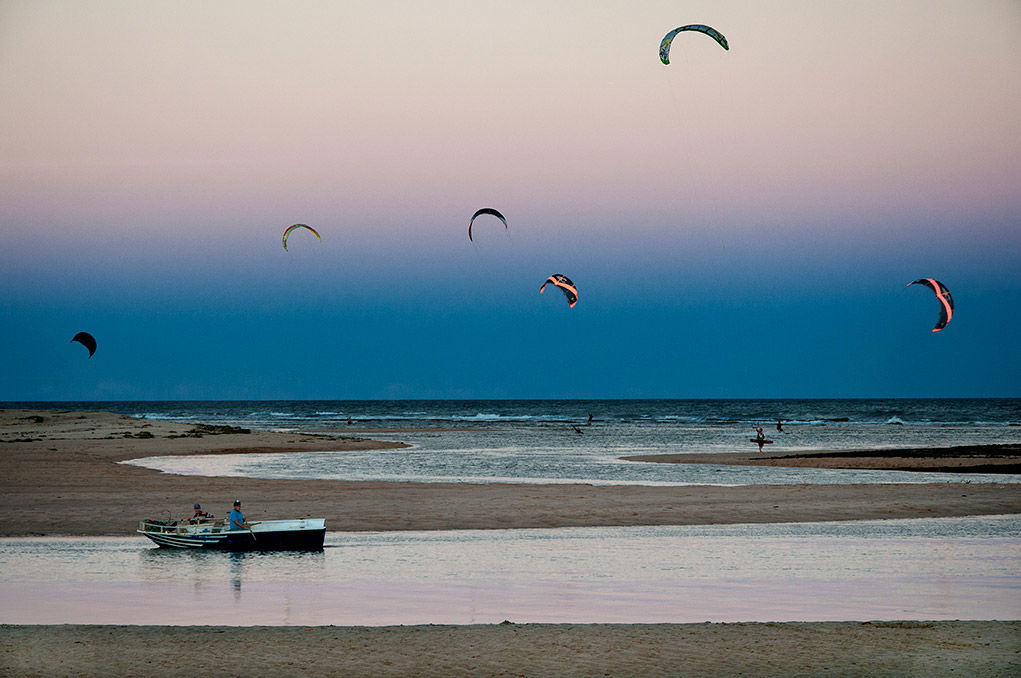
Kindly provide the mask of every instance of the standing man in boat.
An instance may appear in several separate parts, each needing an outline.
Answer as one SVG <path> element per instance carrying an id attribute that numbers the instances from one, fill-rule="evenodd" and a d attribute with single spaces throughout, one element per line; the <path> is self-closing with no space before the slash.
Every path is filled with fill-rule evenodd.
<path id="1" fill-rule="evenodd" d="M 241 509 L 241 504 L 240 500 L 235 500 L 228 519 L 229 529 L 244 529 L 251 530 L 251 525 L 246 523 Z"/>

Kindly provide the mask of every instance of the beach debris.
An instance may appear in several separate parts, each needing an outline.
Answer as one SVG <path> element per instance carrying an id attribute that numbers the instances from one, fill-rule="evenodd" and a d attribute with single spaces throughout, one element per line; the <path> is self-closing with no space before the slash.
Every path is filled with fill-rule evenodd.
<path id="1" fill-rule="evenodd" d="M 71 341 L 81 343 L 89 351 L 89 358 L 91 358 L 95 352 L 98 344 L 92 334 L 82 331 L 74 335 Z"/>
<path id="2" fill-rule="evenodd" d="M 476 211 L 471 218 L 469 223 L 468 230 L 469 240 L 473 242 L 472 227 L 476 218 L 482 215 L 491 215 L 499 219 L 505 225 L 505 231 L 508 227 L 506 219 L 499 211 L 493 208 L 485 207 Z"/>
<path id="3" fill-rule="evenodd" d="M 952 318 L 954 310 L 954 303 L 950 291 L 939 281 L 932 278 L 924 278 L 913 281 L 906 286 L 918 284 L 925 286 L 932 290 L 940 304 L 940 314 L 937 322 L 935 326 L 931 331 L 938 332 L 945 328 Z"/>
<path id="4" fill-rule="evenodd" d="M 691 24 L 676 28 L 666 34 L 661 42 L 659 50 L 660 59 L 663 64 L 670 64 L 669 55 L 672 43 L 677 34 L 684 31 L 693 31 L 703 33 L 713 38 L 724 50 L 729 50 L 729 45 L 727 39 L 715 29 L 709 26 L 700 24 Z"/>
<path id="5" fill-rule="evenodd" d="M 573 308 L 577 302 L 578 298 L 578 294 L 577 289 L 573 282 L 566 276 L 561 274 L 552 274 L 543 284 L 538 291 L 542 294 L 547 285 L 551 283 L 562 290 L 570 307 Z"/>
<path id="6" fill-rule="evenodd" d="M 182 438 L 186 437 L 201 438 L 205 435 L 221 435 L 244 434 L 251 434 L 251 429 L 227 425 L 196 424 L 193 428 L 181 434 L 171 435 L 165 436 L 168 438 Z M 176 433 L 172 430 L 171 433 Z"/>
<path id="7" fill-rule="evenodd" d="M 299 228 L 303 228 L 309 230 L 316 238 L 316 239 L 321 241 L 321 235 L 313 228 L 305 224 L 293 224 L 285 229 L 282 236 L 282 242 L 284 250 L 287 251 L 288 249 L 287 245 L 291 232 Z"/>

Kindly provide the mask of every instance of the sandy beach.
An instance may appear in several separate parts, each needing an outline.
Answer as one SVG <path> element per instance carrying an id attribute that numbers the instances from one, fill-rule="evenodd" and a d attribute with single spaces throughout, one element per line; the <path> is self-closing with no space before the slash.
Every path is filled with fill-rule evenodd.
<path id="1" fill-rule="evenodd" d="M 0 676 L 268 676 L 764 676 L 1017 676 L 1021 643 L 1021 622 L 822 622 L 818 623 L 773 623 L 618 625 L 603 624 L 577 625 L 512 624 L 460 626 L 354 627 L 272 627 L 0 626 Z"/>
<path id="2" fill-rule="evenodd" d="M 1021 513 L 1021 492 L 1017 485 L 991 484 L 796 485 L 792 486 L 689 487 L 364 482 L 260 479 L 173 475 L 117 462 L 146 456 L 169 455 L 361 450 L 391 448 L 403 443 L 342 436 L 252 431 L 177 422 L 143 420 L 108 413 L 7 410 L 0 412 L 0 449 L 4 471 L 0 479 L 0 536 L 61 535 L 129 535 L 142 517 L 186 516 L 196 502 L 216 515 L 223 515 L 234 498 L 242 498 L 249 518 L 325 517 L 330 531 L 708 524 L 930 517 Z M 749 455 L 712 455 L 713 462 L 736 463 Z M 804 458 L 797 463 L 824 465 L 826 458 Z M 685 457 L 700 462 L 699 454 Z"/>
<path id="3" fill-rule="evenodd" d="M 0 412 L 0 448 L 4 471 L 0 479 L 0 536 L 59 535 L 129 535 L 142 516 L 186 515 L 195 501 L 220 516 L 235 496 L 244 499 L 252 519 L 324 515 L 331 531 L 691 524 L 841 520 L 1021 513 L 1021 496 L 1016 485 L 997 484 L 692 487 L 401 483 L 269 480 L 171 475 L 117 462 L 153 455 L 366 450 L 400 446 L 401 442 L 369 440 L 352 436 L 263 432 L 185 423 L 135 419 L 108 413 L 7 410 Z M 839 675 L 1009 675 L 1017 671 L 1021 637 L 1020 622 L 820 622 L 782 623 L 615 625 L 602 624 L 369 627 L 166 627 L 65 625 L 57 626 L 0 626 L 0 675 L 252 675 L 494 676 L 703 675 L 811 676 L 824 672 Z M 713 455 L 712 462 L 830 464 L 832 457 L 803 457 L 796 461 L 752 459 L 749 455 Z M 938 453 L 908 455 L 935 467 Z M 703 462 L 696 454 L 655 461 Z M 200 641 L 203 652 L 179 652 Z M 1001 460 L 1015 452 L 999 450 Z"/>

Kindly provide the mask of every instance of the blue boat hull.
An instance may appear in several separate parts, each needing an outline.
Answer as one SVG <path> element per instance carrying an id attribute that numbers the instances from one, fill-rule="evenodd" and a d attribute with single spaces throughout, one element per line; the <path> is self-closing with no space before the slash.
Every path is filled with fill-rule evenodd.
<path id="1" fill-rule="evenodd" d="M 142 521 L 137 532 L 147 537 L 159 546 L 167 548 L 233 551 L 293 551 L 322 550 L 325 537 L 325 521 L 321 519 L 262 521 L 254 524 L 251 530 L 227 529 L 224 521 L 195 524 L 191 524 L 186 521 Z"/>

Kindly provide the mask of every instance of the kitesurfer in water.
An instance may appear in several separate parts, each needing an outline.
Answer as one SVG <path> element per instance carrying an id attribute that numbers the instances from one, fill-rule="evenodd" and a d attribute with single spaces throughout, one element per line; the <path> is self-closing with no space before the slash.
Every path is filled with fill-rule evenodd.
<path id="1" fill-rule="evenodd" d="M 784 432 L 782 427 L 782 423 L 781 420 L 778 420 L 776 426 L 776 430 L 779 432 Z"/>

